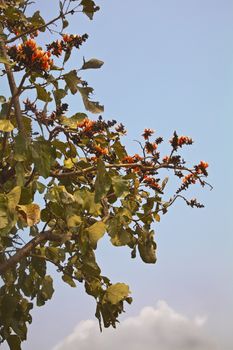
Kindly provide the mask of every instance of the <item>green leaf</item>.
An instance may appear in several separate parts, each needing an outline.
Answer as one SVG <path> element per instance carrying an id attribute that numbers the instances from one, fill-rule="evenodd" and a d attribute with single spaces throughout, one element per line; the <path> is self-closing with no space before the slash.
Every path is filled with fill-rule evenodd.
<path id="1" fill-rule="evenodd" d="M 87 110 L 94 114 L 98 114 L 104 112 L 104 106 L 100 105 L 99 102 L 95 102 L 90 100 L 89 97 L 90 94 L 93 93 L 93 88 L 89 87 L 78 87 L 78 89 L 82 97 L 84 105 L 86 109 Z"/>
<path id="2" fill-rule="evenodd" d="M 0 98 L 0 102 L 1 104 L 6 102 L 6 98 L 5 97 L 1 95 Z"/>
<path id="3" fill-rule="evenodd" d="M 54 262 L 58 262 L 59 261 L 60 253 L 60 249 L 57 247 L 46 247 L 45 254 L 47 258 Z"/>
<path id="4" fill-rule="evenodd" d="M 40 100 L 41 100 L 45 102 L 50 102 L 52 101 L 51 94 L 50 92 L 47 92 L 45 88 L 38 85 L 36 85 L 37 94 L 37 98 Z"/>
<path id="5" fill-rule="evenodd" d="M 168 182 L 169 178 L 167 177 L 165 177 L 162 183 L 161 188 L 163 191 Z"/>
<path id="6" fill-rule="evenodd" d="M 107 194 L 110 188 L 111 184 L 111 178 L 109 174 L 106 171 L 104 163 L 102 160 L 98 160 L 97 169 L 97 175 L 95 183 L 95 201 L 98 202 Z"/>
<path id="7" fill-rule="evenodd" d="M 129 192 L 129 182 L 121 177 L 122 176 L 115 176 L 111 178 L 112 180 L 113 189 L 115 193 L 115 194 L 118 198 L 121 197 L 125 197 Z"/>
<path id="8" fill-rule="evenodd" d="M 44 277 L 46 274 L 46 261 L 43 259 L 35 256 L 34 255 L 31 259 L 32 266 L 37 273 L 40 277 L 44 278 Z"/>
<path id="9" fill-rule="evenodd" d="M 16 184 L 20 186 L 23 186 L 25 182 L 25 170 L 23 162 L 17 162 L 15 166 L 16 176 Z"/>
<path id="10" fill-rule="evenodd" d="M 83 7 L 83 13 L 85 13 L 88 17 L 88 18 L 92 20 L 95 12 L 99 10 L 99 7 L 96 6 L 93 0 L 82 0 L 81 3 L 81 4 Z"/>
<path id="11" fill-rule="evenodd" d="M 66 186 L 53 186 L 50 190 L 46 195 L 45 198 L 50 201 L 56 203 L 56 202 L 59 203 L 69 204 L 73 203 L 75 199 L 73 195 L 68 192 L 67 191 L 65 187 Z"/>
<path id="12" fill-rule="evenodd" d="M 104 302 L 108 302 L 114 305 L 118 304 L 121 301 L 128 297 L 129 293 L 130 293 L 129 286 L 123 283 L 116 283 L 107 288 L 104 298 Z"/>
<path id="13" fill-rule="evenodd" d="M 42 285 L 41 291 L 43 296 L 45 300 L 51 299 L 54 292 L 53 283 L 53 281 L 51 277 L 47 275 L 48 276 L 45 276 L 43 280 Z"/>
<path id="14" fill-rule="evenodd" d="M 7 58 L 0 56 L 0 63 L 6 64 L 12 66 L 16 63 L 14 63 L 10 62 Z"/>
<path id="15" fill-rule="evenodd" d="M 77 124 L 83 121 L 88 116 L 84 113 L 76 113 L 76 114 L 69 118 L 62 116 L 60 120 L 61 124 L 73 129 L 77 129 Z"/>
<path id="16" fill-rule="evenodd" d="M 45 23 L 44 19 L 41 17 L 40 12 L 41 11 L 36 11 L 33 15 L 32 17 L 28 18 L 28 19 L 33 25 L 35 27 L 43 26 Z M 45 31 L 45 28 L 41 28 L 40 31 Z"/>
<path id="17" fill-rule="evenodd" d="M 16 335 L 11 335 L 7 338 L 7 342 L 9 346 L 10 350 L 21 350 L 21 345 L 20 345 L 21 343 L 20 338 Z"/>
<path id="18" fill-rule="evenodd" d="M 88 191 L 84 189 L 85 190 L 79 191 L 75 191 L 74 195 L 76 202 L 78 202 L 82 206 L 84 210 L 87 210 L 87 212 L 96 217 L 100 216 L 102 211 L 102 206 L 100 203 L 96 203 L 95 200 L 95 194 Z"/>
<path id="19" fill-rule="evenodd" d="M 51 167 L 52 167 L 56 158 L 56 153 L 54 148 L 51 144 L 51 143 L 40 138 L 32 144 L 32 154 L 33 160 L 35 164 L 36 170 L 38 171 L 39 175 L 44 177 L 45 178 L 49 177 Z"/>
<path id="20" fill-rule="evenodd" d="M 67 92 L 63 89 L 56 89 L 53 93 L 56 103 L 56 104 L 60 104 L 61 100 L 67 95 Z"/>
<path id="21" fill-rule="evenodd" d="M 86 229 L 87 235 L 88 233 L 89 240 L 91 244 L 95 249 L 97 244 L 97 243 L 100 238 L 103 237 L 104 234 L 106 230 L 106 225 L 101 221 L 95 223 L 88 228 Z"/>
<path id="22" fill-rule="evenodd" d="M 135 239 L 130 233 L 123 229 L 119 231 L 111 238 L 111 243 L 115 246 L 121 246 L 128 245 L 131 241 L 135 241 Z"/>
<path id="23" fill-rule="evenodd" d="M 121 141 L 117 141 L 112 145 L 114 146 L 112 146 L 116 154 L 119 159 L 120 160 L 121 160 L 128 155 L 127 154 L 127 153 L 124 146 L 119 142 Z"/>
<path id="24" fill-rule="evenodd" d="M 63 66 L 65 62 L 66 63 L 69 59 L 71 55 L 71 52 L 73 51 L 69 50 L 67 52 L 66 50 L 64 57 L 63 64 Z"/>
<path id="25" fill-rule="evenodd" d="M 11 120 L 3 119 L 1 120 L 0 121 L 0 131 L 6 132 L 10 132 L 14 129 L 14 125 L 9 121 Z"/>
<path id="26" fill-rule="evenodd" d="M 93 58 L 87 61 L 86 62 L 84 58 L 83 59 L 83 63 L 84 61 L 82 68 L 81 68 L 82 70 L 89 69 L 97 69 L 101 68 L 104 63 L 103 61 Z"/>
<path id="27" fill-rule="evenodd" d="M 38 181 L 37 180 L 35 184 L 36 189 L 36 191 L 37 189 L 40 194 L 41 194 L 45 191 L 46 187 L 44 184 Z"/>
<path id="28" fill-rule="evenodd" d="M 25 138 L 22 134 L 18 134 L 15 138 L 14 147 L 14 158 L 15 160 L 20 162 L 25 161 L 28 159 L 29 159 L 30 154 L 29 153 L 29 145 Z"/>
<path id="29" fill-rule="evenodd" d="M 142 259 L 145 263 L 152 263 L 152 264 L 156 263 L 156 246 L 155 242 L 147 241 L 147 242 L 138 244 L 138 248 L 140 255 Z"/>
<path id="30" fill-rule="evenodd" d="M 66 19 L 62 19 L 62 25 L 63 25 L 62 29 L 64 29 L 68 27 L 69 23 Z"/>
<path id="31" fill-rule="evenodd" d="M 7 101 L 6 103 L 2 103 L 0 114 L 0 119 L 6 119 L 6 117 L 8 113 L 9 108 L 9 104 Z"/>
<path id="32" fill-rule="evenodd" d="M 81 83 L 81 81 L 79 77 L 77 75 L 77 71 L 75 70 L 73 70 L 63 76 L 64 79 L 67 85 L 67 86 L 70 90 L 72 94 L 76 94 L 78 90 L 78 89 L 77 85 Z"/>
<path id="33" fill-rule="evenodd" d="M 63 281 L 70 285 L 70 286 L 74 288 L 75 286 L 76 288 L 76 285 L 73 279 L 69 275 L 65 274 L 62 276 Z"/>
<path id="34" fill-rule="evenodd" d="M 15 312 L 15 310 L 17 306 L 18 300 L 17 296 L 8 294 L 5 294 L 1 300 L 1 311 L 5 318 L 9 320 L 10 319 L 11 319 Z"/>
<path id="35" fill-rule="evenodd" d="M 4 194 L 0 194 L 0 230 L 5 228 L 6 227 L 7 227 L 9 221 L 8 220 L 8 205 L 6 196 Z"/>
<path id="36" fill-rule="evenodd" d="M 19 186 L 14 187 L 7 195 L 8 201 L 8 207 L 10 210 L 14 210 L 18 204 L 20 199 L 21 193 L 21 187 Z"/>

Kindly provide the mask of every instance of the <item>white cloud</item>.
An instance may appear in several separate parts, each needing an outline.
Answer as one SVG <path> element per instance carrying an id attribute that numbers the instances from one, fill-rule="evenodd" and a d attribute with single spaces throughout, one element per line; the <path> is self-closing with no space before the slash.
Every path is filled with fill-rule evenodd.
<path id="1" fill-rule="evenodd" d="M 97 322 L 92 320 L 83 321 L 79 323 L 72 333 L 51 350 L 88 350 L 92 349 L 99 350 L 143 350 L 200 350 L 216 350 L 217 348 L 205 333 L 203 326 L 206 321 L 206 317 L 197 316 L 194 320 L 188 318 L 183 315 L 178 313 L 168 306 L 165 301 L 159 301 L 156 307 L 147 307 L 143 308 L 138 316 L 128 318 L 121 322 L 116 329 L 107 329 L 100 333 Z"/>

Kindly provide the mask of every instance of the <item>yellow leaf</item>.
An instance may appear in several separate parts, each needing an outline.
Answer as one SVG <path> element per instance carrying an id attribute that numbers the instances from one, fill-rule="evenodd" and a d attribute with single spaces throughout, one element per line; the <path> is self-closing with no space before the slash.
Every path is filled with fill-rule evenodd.
<path id="1" fill-rule="evenodd" d="M 74 215 L 70 216 L 67 220 L 67 226 L 70 228 L 79 226 L 82 222 L 82 220 L 80 216 L 76 215 Z"/>
<path id="2" fill-rule="evenodd" d="M 154 217 L 157 222 L 160 222 L 160 215 L 158 213 L 154 213 Z"/>
<path id="3" fill-rule="evenodd" d="M 65 160 L 64 159 L 64 164 L 65 168 L 69 169 L 73 168 L 76 161 L 76 158 L 69 158 Z"/>
<path id="4" fill-rule="evenodd" d="M 9 132 L 13 130 L 14 129 L 14 125 L 10 122 L 10 120 L 9 120 L 4 119 L 0 120 L 0 131 L 7 132 Z"/>
<path id="5" fill-rule="evenodd" d="M 106 225 L 101 221 L 95 223 L 88 228 L 86 230 L 88 234 L 90 242 L 95 248 L 98 241 L 104 234 L 106 229 Z"/>
<path id="6" fill-rule="evenodd" d="M 36 224 L 40 221 L 40 207 L 36 204 L 31 203 L 33 204 L 23 205 L 19 205 L 18 204 L 17 209 L 22 219 L 28 226 L 32 226 Z"/>
<path id="7" fill-rule="evenodd" d="M 114 305 L 118 304 L 121 301 L 128 297 L 129 293 L 130 293 L 129 286 L 123 283 L 116 283 L 107 288 L 106 293 L 104 297 L 104 301 L 109 302 Z"/>

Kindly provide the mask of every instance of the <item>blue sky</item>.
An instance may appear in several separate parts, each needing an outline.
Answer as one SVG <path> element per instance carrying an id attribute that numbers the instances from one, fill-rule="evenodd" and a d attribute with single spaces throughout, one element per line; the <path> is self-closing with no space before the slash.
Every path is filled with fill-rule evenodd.
<path id="1" fill-rule="evenodd" d="M 193 137 L 195 144 L 185 151 L 185 156 L 193 164 L 202 159 L 209 162 L 209 180 L 214 187 L 213 191 L 196 189 L 189 196 L 195 195 L 206 205 L 205 209 L 193 210 L 178 202 L 155 228 L 158 246 L 158 263 L 152 266 L 143 264 L 139 259 L 131 261 L 128 249 L 111 247 L 106 238 L 100 244 L 97 256 L 103 272 L 115 282 L 121 281 L 130 284 L 134 301 L 121 320 L 136 316 L 146 306 L 155 307 L 161 298 L 173 310 L 191 320 L 198 316 L 207 319 L 203 324 L 205 336 L 213 342 L 216 349 L 227 350 L 233 347 L 232 329 L 233 301 L 233 259 L 232 190 L 233 167 L 232 163 L 233 101 L 233 1 L 227 0 L 139 0 L 109 1 L 98 0 L 101 10 L 91 22 L 82 15 L 71 19 L 71 32 L 80 34 L 87 32 L 90 36 L 89 40 L 72 59 L 71 67 L 81 66 L 83 55 L 87 59 L 94 57 L 104 60 L 105 64 L 100 71 L 85 72 L 85 78 L 95 89 L 95 97 L 105 105 L 105 119 L 114 118 L 126 125 L 129 134 L 125 139 L 128 149 L 135 153 L 137 145 L 133 140 L 138 139 L 145 127 L 149 127 L 168 140 L 174 131 Z M 28 340 L 22 349 L 49 350 L 70 334 L 78 323 L 94 317 L 94 302 L 84 294 L 82 285 L 72 289 L 63 284 L 59 279 L 55 279 L 56 291 L 53 300 L 44 307 L 33 312 L 33 323 L 29 330 Z M 37 0 L 43 14 L 49 17 L 53 16 L 57 0 L 46 2 Z M 76 96 L 69 99 L 74 113 L 83 110 L 80 100 Z M 206 350 L 206 345 L 201 345 L 195 349 Z M 170 348 L 160 345 L 161 350 Z M 66 345 L 65 350 L 73 350 Z"/>

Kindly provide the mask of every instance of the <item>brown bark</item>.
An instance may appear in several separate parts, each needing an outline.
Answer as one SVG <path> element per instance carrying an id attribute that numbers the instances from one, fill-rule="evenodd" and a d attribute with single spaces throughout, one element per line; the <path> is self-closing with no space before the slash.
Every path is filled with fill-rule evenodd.
<path id="1" fill-rule="evenodd" d="M 14 108 L 16 120 L 19 132 L 26 136 L 24 126 L 22 119 L 22 114 L 19 100 L 18 91 L 12 70 L 11 69 L 10 65 L 6 64 L 4 64 L 10 89 L 13 101 Z M 0 49 L 1 55 L 4 59 L 8 60 L 8 56 L 7 54 L 4 40 L 0 37 Z M 2 33 L 1 26 L 0 28 L 0 34 Z"/>
<path id="2" fill-rule="evenodd" d="M 66 240 L 75 239 L 77 235 L 71 235 L 70 233 L 64 234 L 66 233 L 55 233 L 50 230 L 48 231 L 43 231 L 40 233 L 16 252 L 14 255 L 0 264 L 0 276 L 6 272 L 8 270 L 13 267 L 18 263 L 20 262 L 22 258 L 28 256 L 32 253 L 34 248 L 39 244 L 43 242 L 49 241 L 58 242 L 63 242 Z"/>
<path id="3" fill-rule="evenodd" d="M 17 251 L 14 255 L 7 260 L 0 264 L 0 275 L 4 274 L 4 273 L 15 265 L 23 258 L 29 255 L 32 250 L 40 243 L 47 239 L 48 235 L 48 232 L 45 231 L 34 238 L 30 241 L 23 247 Z"/>

